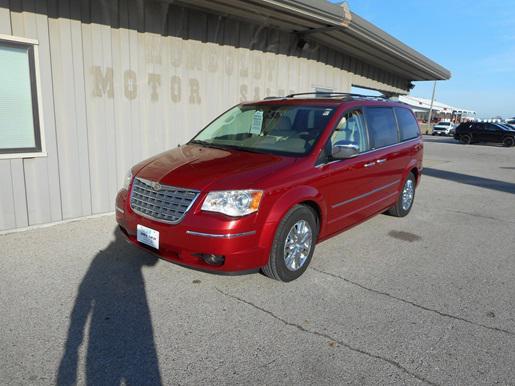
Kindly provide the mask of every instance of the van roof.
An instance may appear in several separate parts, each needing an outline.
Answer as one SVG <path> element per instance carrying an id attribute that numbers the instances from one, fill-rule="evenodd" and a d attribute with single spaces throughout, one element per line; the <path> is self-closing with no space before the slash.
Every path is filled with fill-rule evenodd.
<path id="1" fill-rule="evenodd" d="M 411 108 L 409 105 L 398 101 L 393 101 L 384 96 L 371 96 L 358 94 L 334 92 L 309 92 L 307 93 L 300 93 L 292 94 L 282 97 L 267 97 L 262 100 L 256 101 L 243 102 L 244 105 L 257 104 L 273 104 L 296 105 L 313 105 L 336 106 L 349 103 L 356 104 L 362 102 L 358 104 L 365 105 L 394 106 L 407 108 Z"/>

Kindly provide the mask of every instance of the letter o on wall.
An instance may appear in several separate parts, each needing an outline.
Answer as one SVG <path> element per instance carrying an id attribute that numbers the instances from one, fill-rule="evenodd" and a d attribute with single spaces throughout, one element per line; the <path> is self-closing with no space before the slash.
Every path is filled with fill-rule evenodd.
<path id="1" fill-rule="evenodd" d="M 130 100 L 134 100 L 137 96 L 137 78 L 136 73 L 132 70 L 126 70 L 124 73 L 124 95 Z"/>
<path id="2" fill-rule="evenodd" d="M 178 76 L 172 76 L 170 84 L 171 98 L 174 103 L 176 103 L 180 102 L 181 98 L 181 78 Z"/>
<path id="3" fill-rule="evenodd" d="M 200 85 L 198 80 L 193 78 L 191 78 L 190 80 L 189 78 L 190 92 L 189 103 L 192 104 L 201 104 L 200 89 Z"/>

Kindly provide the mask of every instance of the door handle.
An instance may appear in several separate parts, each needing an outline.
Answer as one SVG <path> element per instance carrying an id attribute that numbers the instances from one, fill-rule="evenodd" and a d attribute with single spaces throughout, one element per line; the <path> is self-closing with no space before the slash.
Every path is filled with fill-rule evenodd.
<path id="1" fill-rule="evenodd" d="M 375 161 L 379 164 L 385 163 L 387 160 L 386 158 L 384 159 L 379 159 Z"/>
<path id="2" fill-rule="evenodd" d="M 367 168 L 375 165 L 377 163 L 375 161 L 368 163 L 364 164 L 364 167 Z"/>

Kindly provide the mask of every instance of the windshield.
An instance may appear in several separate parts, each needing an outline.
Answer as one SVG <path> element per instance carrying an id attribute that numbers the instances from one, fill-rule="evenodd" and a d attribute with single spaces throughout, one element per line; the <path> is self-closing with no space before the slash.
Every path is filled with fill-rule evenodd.
<path id="1" fill-rule="evenodd" d="M 436 125 L 441 126 L 450 126 L 451 123 L 449 122 L 440 122 Z"/>
<path id="2" fill-rule="evenodd" d="M 233 148 L 248 151 L 266 152 L 290 155 L 303 155 L 309 153 L 334 112 L 335 107 L 319 106 L 291 105 L 239 105 L 226 112 L 210 124 L 190 142 L 207 146 Z"/>

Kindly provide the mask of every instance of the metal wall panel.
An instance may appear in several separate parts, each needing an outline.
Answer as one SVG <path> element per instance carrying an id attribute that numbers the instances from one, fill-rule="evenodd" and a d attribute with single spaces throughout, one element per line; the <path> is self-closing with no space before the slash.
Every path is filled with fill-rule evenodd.
<path id="1" fill-rule="evenodd" d="M 114 1 L 86 0 L 79 2 L 71 0 L 0 0 L 0 32 L 37 39 L 39 43 L 43 112 L 48 156 L 44 158 L 0 161 L 0 179 L 6 182 L 0 185 L 0 230 L 112 211 L 114 197 L 128 168 L 144 158 L 186 142 L 209 121 L 234 104 L 267 96 L 280 96 L 297 91 L 310 91 L 317 87 L 349 92 L 353 84 L 398 92 L 405 81 L 316 43 L 299 44 L 298 36 L 262 25 L 254 25 L 224 16 L 206 13 L 161 1 L 125 0 Z"/>
<path id="2" fill-rule="evenodd" d="M 0 230 L 26 226 L 27 218 L 26 204 L 24 209 L 20 203 L 24 198 L 23 184 L 20 178 L 23 178 L 23 171 L 22 160 L 5 160 L 0 160 L 0 181 L 3 181 L 0 185 Z M 11 24 L 9 4 L 9 0 L 0 0 L 0 33 L 9 35 L 11 33 Z M 17 197 L 14 195 L 22 193 L 22 196 Z"/>
<path id="3" fill-rule="evenodd" d="M 94 89 L 96 84 L 87 80 L 85 85 L 86 101 L 86 117 L 88 125 L 88 148 L 91 191 L 92 213 L 102 213 L 112 209 L 118 183 L 116 172 L 116 155 L 117 149 L 115 137 L 114 105 L 112 97 L 94 97 Z M 91 24 L 82 24 L 83 63 L 86 73 L 95 66 L 112 71 L 113 67 L 111 51 L 111 30 L 110 26 Z"/>
<path id="4" fill-rule="evenodd" d="M 85 112 L 86 96 L 84 82 L 81 30 L 81 21 L 71 18 L 70 2 L 58 1 L 49 1 L 49 12 L 55 15 L 60 15 L 60 18 L 49 18 L 50 53 L 52 59 L 53 95 L 54 100 L 60 183 L 63 220 L 91 214 L 89 155 L 88 150 L 88 124 Z M 44 95 L 49 96 L 49 90 L 43 90 Z"/>
<path id="5" fill-rule="evenodd" d="M 42 105 L 43 125 L 45 132 L 45 140 L 47 148 L 48 156 L 44 158 L 23 159 L 26 204 L 28 213 L 28 223 L 32 225 L 57 221 L 62 218 L 58 167 L 53 98 L 43 95 Z M 40 12 L 11 12 L 12 35 L 39 40 L 39 62 L 41 85 L 43 89 L 52 91 L 52 76 L 51 72 L 47 17 L 45 16 L 46 10 L 46 3 L 33 1 L 24 1 L 23 5 L 31 9 L 35 9 Z M 21 2 L 17 3 L 21 8 Z"/>

